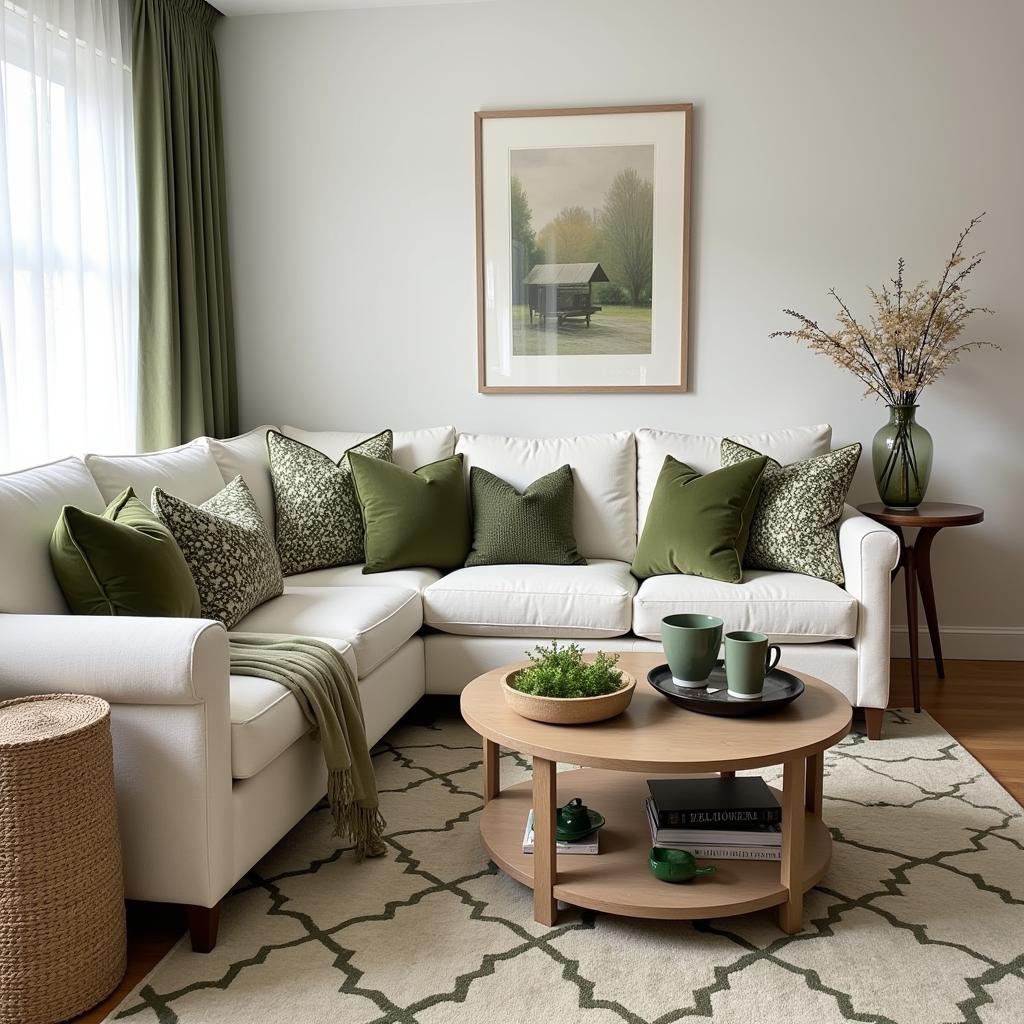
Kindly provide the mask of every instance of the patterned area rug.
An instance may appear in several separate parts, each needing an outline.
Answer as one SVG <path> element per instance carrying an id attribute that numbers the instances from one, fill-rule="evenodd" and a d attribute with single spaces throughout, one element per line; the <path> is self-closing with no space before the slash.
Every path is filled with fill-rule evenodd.
<path id="1" fill-rule="evenodd" d="M 482 854 L 476 831 L 482 784 L 479 741 L 446 707 L 435 720 L 400 725 L 376 750 L 375 761 L 389 833 L 387 858 L 357 864 L 332 844 L 327 810 L 314 811 L 268 855 L 224 905 L 219 946 L 211 955 L 193 955 L 183 940 L 108 1020 L 169 1024 L 262 1024 L 268 1022 L 359 1024 L 535 1024 L 663 1024 L 694 1019 L 733 1023 L 838 1024 L 849 1020 L 879 1024 L 1020 1024 L 1024 1019 L 1024 821 L 1022 810 L 982 767 L 926 714 L 890 713 L 882 743 L 852 735 L 826 756 L 825 813 L 835 840 L 833 865 L 822 884 L 807 895 L 805 930 L 792 937 L 779 931 L 772 912 L 700 923 L 635 921 L 569 909 L 551 929 L 532 922 L 530 892 L 496 870 Z M 528 777 L 528 764 L 505 752 L 501 767 L 505 783 Z"/>

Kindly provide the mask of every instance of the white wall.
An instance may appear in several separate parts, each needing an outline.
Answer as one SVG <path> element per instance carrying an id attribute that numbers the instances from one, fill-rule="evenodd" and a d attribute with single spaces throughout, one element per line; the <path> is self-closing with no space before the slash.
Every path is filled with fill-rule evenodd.
<path id="1" fill-rule="evenodd" d="M 988 511 L 984 525 L 943 534 L 933 550 L 948 655 L 1024 657 L 1024 485 L 1022 387 L 1024 380 L 1024 134 L 1022 130 L 1024 3 L 959 0 L 736 2 L 499 1 L 495 3 L 226 19 L 219 29 L 241 397 L 244 420 L 372 430 L 452 422 L 462 430 L 554 434 L 649 426 L 717 433 L 830 420 L 837 442 L 869 441 L 886 414 L 825 359 L 767 334 L 787 325 L 783 305 L 829 320 L 832 284 L 863 312 L 867 285 L 885 281 L 903 254 L 911 280 L 936 274 L 958 231 L 976 211 L 989 211 L 975 241 L 989 253 L 976 279 L 975 300 L 997 311 L 971 331 L 1001 343 L 1004 351 L 976 353 L 924 397 L 919 417 L 935 437 L 936 462 L 930 498 L 981 503 Z M 472 112 L 479 108 L 692 101 L 695 105 L 690 393 L 682 395 L 482 396 L 476 392 Z M 874 498 L 867 458 L 862 460 L 853 500 Z"/>

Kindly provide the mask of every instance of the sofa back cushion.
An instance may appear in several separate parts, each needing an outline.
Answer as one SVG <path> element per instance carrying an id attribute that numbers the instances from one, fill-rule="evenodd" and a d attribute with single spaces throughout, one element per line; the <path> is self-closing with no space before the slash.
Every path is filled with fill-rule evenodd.
<path id="1" fill-rule="evenodd" d="M 89 512 L 102 515 L 105 504 L 99 489 L 82 460 L 73 457 L 0 477 L 0 613 L 63 614 L 69 612 L 65 600 L 50 563 L 49 546 L 50 537 L 65 505 L 72 505 Z"/>
<path id="2" fill-rule="evenodd" d="M 611 559 L 630 562 L 635 554 L 637 535 L 636 502 L 636 451 L 634 436 L 630 431 L 560 438 L 535 438 L 466 434 L 459 435 L 456 451 L 464 455 L 467 473 L 474 465 L 483 468 L 522 491 L 536 479 L 567 464 L 572 468 L 574 477 L 574 527 L 578 552 L 584 558 Z"/>
<path id="3" fill-rule="evenodd" d="M 421 467 L 451 457 L 455 450 L 456 432 L 453 425 L 415 430 L 393 432 L 393 463 L 401 468 L 412 472 Z M 282 434 L 319 450 L 338 463 L 346 451 L 361 443 L 369 437 L 379 433 L 388 424 L 380 424 L 374 428 L 361 431 L 309 431 L 286 425 L 281 428 Z"/>
<path id="4" fill-rule="evenodd" d="M 720 448 L 722 437 L 711 435 L 697 435 L 642 428 L 636 432 L 637 464 L 637 508 L 638 528 L 642 532 L 658 478 L 668 454 L 703 475 L 721 468 Z M 830 451 L 832 428 L 827 423 L 758 433 L 728 435 L 731 439 L 772 458 L 783 465 L 808 459 Z"/>
<path id="5" fill-rule="evenodd" d="M 85 462 L 106 502 L 110 502 L 127 487 L 131 487 L 142 501 L 150 506 L 153 487 L 160 487 L 168 493 L 194 504 L 200 504 L 224 488 L 223 476 L 208 447 L 206 438 L 200 438 L 186 444 L 159 452 L 117 456 L 85 455 Z"/>
<path id="6" fill-rule="evenodd" d="M 269 464 L 266 437 L 268 431 L 279 429 L 275 426 L 266 424 L 237 436 L 227 439 L 203 438 L 219 469 L 224 484 L 230 483 L 236 476 L 242 476 L 272 535 L 275 529 L 275 503 Z"/>

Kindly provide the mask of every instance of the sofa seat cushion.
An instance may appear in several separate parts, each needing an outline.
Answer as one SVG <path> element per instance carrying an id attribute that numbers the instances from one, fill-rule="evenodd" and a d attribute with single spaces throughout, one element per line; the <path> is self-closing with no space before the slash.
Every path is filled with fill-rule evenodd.
<path id="1" fill-rule="evenodd" d="M 284 634 L 316 637 L 347 641 L 352 645 L 360 679 L 364 677 L 385 660 L 419 630 L 422 624 L 422 608 L 420 596 L 416 591 L 402 588 L 374 587 L 348 587 L 338 588 L 286 586 L 283 594 L 265 603 L 243 618 L 234 628 L 239 632 Z"/>
<path id="2" fill-rule="evenodd" d="M 613 637 L 628 633 L 631 623 L 631 602 L 638 585 L 625 562 L 595 559 L 582 566 L 532 565 L 502 565 L 469 567 L 454 571 L 423 591 L 424 623 L 446 633 L 475 636 L 514 636 L 548 638 Z"/>
<path id="3" fill-rule="evenodd" d="M 388 571 L 379 573 L 363 574 L 361 564 L 339 566 L 290 575 L 285 578 L 285 586 L 300 587 L 347 587 L 351 586 L 388 587 L 396 587 L 420 592 L 441 578 L 441 573 L 437 569 L 422 567 Z"/>
<path id="4" fill-rule="evenodd" d="M 311 729 L 291 691 L 280 683 L 256 677 L 231 675 L 229 686 L 231 737 L 231 775 L 236 780 L 249 778 L 257 774 Z M 340 651 L 351 669 L 357 671 L 351 645 L 335 641 L 333 645 Z"/>
<path id="5" fill-rule="evenodd" d="M 689 575 L 653 576 L 642 583 L 634 599 L 633 628 L 636 635 L 659 641 L 661 618 L 674 613 L 696 612 L 718 616 L 725 621 L 725 630 L 754 630 L 768 634 L 773 642 L 801 643 L 853 638 L 856 634 L 858 619 L 858 602 L 853 596 L 833 583 L 801 574 L 770 571 L 747 571 L 741 583 L 732 584 Z"/>

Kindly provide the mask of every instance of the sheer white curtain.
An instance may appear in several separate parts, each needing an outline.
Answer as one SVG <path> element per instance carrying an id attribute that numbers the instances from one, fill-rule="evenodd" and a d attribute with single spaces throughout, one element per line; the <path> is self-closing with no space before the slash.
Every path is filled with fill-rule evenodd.
<path id="1" fill-rule="evenodd" d="M 136 450 L 138 254 L 131 76 L 131 26 L 129 4 L 113 0 L 0 0 L 0 471 L 89 449 L 112 452 Z"/>

